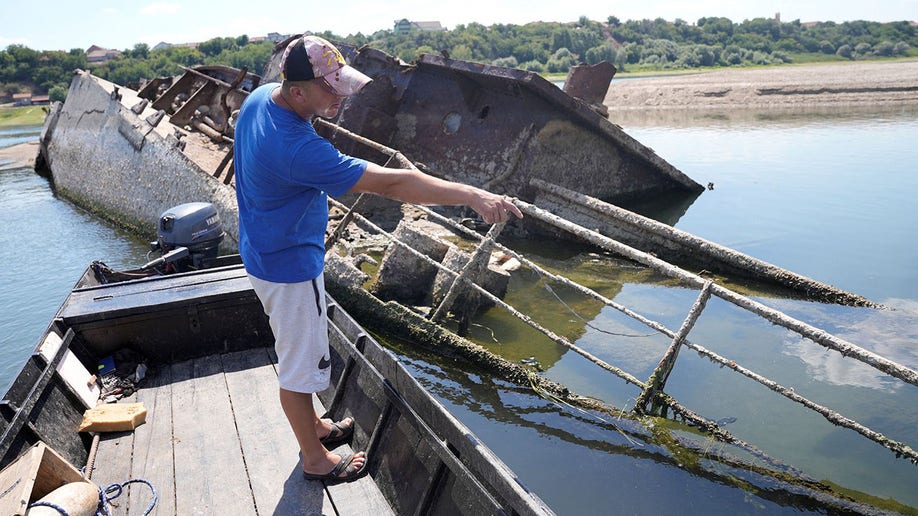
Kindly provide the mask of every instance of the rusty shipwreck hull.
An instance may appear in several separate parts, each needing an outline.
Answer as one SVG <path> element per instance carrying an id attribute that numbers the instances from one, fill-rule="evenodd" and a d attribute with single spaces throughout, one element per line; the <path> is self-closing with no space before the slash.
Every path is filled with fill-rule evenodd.
<path id="1" fill-rule="evenodd" d="M 345 102 L 337 121 L 340 126 L 386 146 L 398 149 L 426 172 L 532 201 L 534 193 L 529 185 L 531 179 L 541 179 L 612 202 L 647 198 L 662 193 L 682 192 L 695 196 L 704 188 L 598 113 L 589 103 L 568 94 L 535 73 L 424 54 L 410 65 L 370 46 L 356 49 L 343 46 L 354 66 L 375 80 Z M 285 43 L 280 43 L 265 72 L 266 82 L 279 80 L 279 61 Z M 365 151 L 347 139 L 331 134 L 327 135 L 346 152 L 358 154 Z"/>

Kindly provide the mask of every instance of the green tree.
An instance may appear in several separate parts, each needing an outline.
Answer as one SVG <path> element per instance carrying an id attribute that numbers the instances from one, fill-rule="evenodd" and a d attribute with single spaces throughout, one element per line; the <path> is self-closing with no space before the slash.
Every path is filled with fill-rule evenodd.
<path id="1" fill-rule="evenodd" d="M 48 93 L 50 101 L 55 102 L 63 102 L 66 98 L 69 89 L 62 86 L 58 85 L 51 88 Z"/>
<path id="2" fill-rule="evenodd" d="M 655 39 L 645 42 L 644 49 L 642 53 L 642 62 L 647 61 L 650 63 L 671 63 L 676 61 L 680 54 L 680 47 L 673 42 L 668 40 Z M 657 57 L 654 60 L 653 56 Z"/>
<path id="3" fill-rule="evenodd" d="M 528 61 L 520 65 L 520 68 L 524 70 L 536 73 L 543 73 L 545 69 L 541 62 L 535 61 Z"/>
<path id="4" fill-rule="evenodd" d="M 771 62 L 776 63 L 792 63 L 793 60 L 788 53 L 780 51 L 774 51 L 770 56 Z"/>
<path id="5" fill-rule="evenodd" d="M 779 40 L 775 43 L 774 48 L 777 50 L 788 52 L 799 52 L 804 50 L 803 46 L 798 40 L 791 38 L 786 37 Z"/>
<path id="6" fill-rule="evenodd" d="M 204 64 L 213 65 L 224 65 L 241 69 L 245 68 L 248 72 L 260 73 L 265 67 L 270 59 L 273 46 L 270 42 L 265 41 L 259 43 L 246 45 L 235 50 L 225 49 L 217 56 L 204 58 Z"/>
<path id="7" fill-rule="evenodd" d="M 759 51 L 754 51 L 751 61 L 757 65 L 764 65 L 771 64 L 772 62 L 769 55 L 763 52 Z"/>
<path id="8" fill-rule="evenodd" d="M 550 55 L 548 51 L 535 42 L 514 47 L 512 55 L 522 63 L 536 61 L 541 63 L 547 61 Z"/>
<path id="9" fill-rule="evenodd" d="M 705 44 L 715 44 L 727 42 L 733 36 L 735 27 L 730 19 L 722 17 L 715 17 L 713 18 L 700 18 L 697 23 L 701 30 L 701 35 Z"/>
<path id="10" fill-rule="evenodd" d="M 188 67 L 202 64 L 205 56 L 197 49 L 186 47 L 172 47 L 161 51 L 165 53 L 165 57 L 170 61 L 175 70 L 179 68 L 174 65 L 180 65 Z"/>
<path id="11" fill-rule="evenodd" d="M 232 38 L 214 38 L 197 45 L 197 50 L 201 52 L 204 55 L 210 57 L 218 55 L 225 50 L 233 51 L 239 49 L 236 40 Z"/>
<path id="12" fill-rule="evenodd" d="M 36 68 L 40 54 L 36 51 L 22 45 L 15 44 L 8 46 L 6 52 L 11 56 L 13 64 L 9 71 L 9 77 L 5 80 L 13 81 L 17 81 L 26 83 L 31 82 L 31 71 Z"/>
<path id="13" fill-rule="evenodd" d="M 605 61 L 615 64 L 617 62 L 618 52 L 614 44 L 607 42 L 589 49 L 585 54 L 584 57 L 585 62 L 589 64 L 596 64 Z"/>
<path id="14" fill-rule="evenodd" d="M 550 48 L 553 53 L 562 48 L 566 49 L 572 46 L 572 42 L 571 31 L 566 28 L 560 28 L 552 33 L 551 45 Z"/>
<path id="15" fill-rule="evenodd" d="M 466 45 L 461 44 L 452 48 L 450 52 L 451 58 L 463 60 L 471 60 L 473 56 L 472 50 Z"/>
<path id="16" fill-rule="evenodd" d="M 133 49 L 129 51 L 125 51 L 123 54 L 126 56 L 139 59 L 148 59 L 150 50 L 148 45 L 144 43 L 139 43 L 134 45 Z"/>
<path id="17" fill-rule="evenodd" d="M 743 63 L 744 49 L 735 45 L 728 45 L 722 53 L 720 62 L 729 66 L 739 65 Z"/>
<path id="18" fill-rule="evenodd" d="M 894 50 L 895 46 L 891 41 L 884 40 L 877 44 L 873 49 L 873 53 L 878 56 L 885 57 L 889 57 L 894 55 Z"/>
<path id="19" fill-rule="evenodd" d="M 550 73 L 566 73 L 570 67 L 575 65 L 576 63 L 574 56 L 569 49 L 565 48 L 559 49 L 551 56 L 546 64 L 546 70 Z"/>
<path id="20" fill-rule="evenodd" d="M 493 60 L 491 64 L 494 66 L 509 68 L 518 68 L 519 64 L 517 60 L 513 55 L 508 57 L 500 58 Z"/>
<path id="21" fill-rule="evenodd" d="M 781 23 L 774 19 L 770 18 L 757 18 L 745 21 L 738 26 L 736 31 L 737 33 L 754 34 L 761 36 L 764 40 L 775 41 L 781 38 L 782 34 Z"/>
<path id="22" fill-rule="evenodd" d="M 855 45 L 854 50 L 854 54 L 856 58 L 862 58 L 867 56 L 871 54 L 871 45 L 866 42 L 862 42 Z"/>
<path id="23" fill-rule="evenodd" d="M 759 34 L 753 33 L 740 33 L 731 38 L 730 42 L 739 46 L 753 50 L 768 53 L 772 52 L 772 41 Z"/>

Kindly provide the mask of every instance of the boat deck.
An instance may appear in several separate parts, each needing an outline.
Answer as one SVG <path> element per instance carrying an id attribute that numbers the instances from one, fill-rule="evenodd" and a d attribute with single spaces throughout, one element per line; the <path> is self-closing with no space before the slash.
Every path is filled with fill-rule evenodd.
<path id="1" fill-rule="evenodd" d="M 92 481 L 102 487 L 132 479 L 142 479 L 152 483 L 158 494 L 154 515 L 229 514 L 375 514 L 394 514 L 370 475 L 353 482 L 326 486 L 323 482 L 306 480 L 302 475 L 298 447 L 279 404 L 277 393 L 276 359 L 271 348 L 257 348 L 252 350 L 222 354 L 171 364 L 152 371 L 142 388 L 123 402 L 143 402 L 147 412 L 146 423 L 129 432 L 102 434 L 92 476 Z M 141 514 L 152 500 L 152 491 L 143 483 L 132 483 L 124 489 L 123 494 L 110 502 L 112 515 Z"/>

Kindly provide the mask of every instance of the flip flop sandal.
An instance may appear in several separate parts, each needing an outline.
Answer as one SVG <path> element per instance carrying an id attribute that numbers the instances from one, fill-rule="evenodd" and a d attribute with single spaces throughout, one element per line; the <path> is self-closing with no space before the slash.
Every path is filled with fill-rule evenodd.
<path id="1" fill-rule="evenodd" d="M 320 438 L 320 442 L 326 447 L 336 445 L 346 441 L 350 438 L 353 433 L 355 421 L 352 418 L 350 424 L 345 425 L 344 420 L 332 423 L 329 434 L 322 438 Z"/>
<path id="2" fill-rule="evenodd" d="M 348 472 L 343 476 L 340 475 L 346 471 L 353 461 L 355 456 L 352 452 L 346 455 L 334 454 L 341 458 L 334 468 L 327 474 L 314 474 L 303 472 L 305 479 L 310 480 L 319 480 L 328 483 L 350 482 L 358 478 L 365 470 L 367 464 L 366 460 L 360 468 Z"/>

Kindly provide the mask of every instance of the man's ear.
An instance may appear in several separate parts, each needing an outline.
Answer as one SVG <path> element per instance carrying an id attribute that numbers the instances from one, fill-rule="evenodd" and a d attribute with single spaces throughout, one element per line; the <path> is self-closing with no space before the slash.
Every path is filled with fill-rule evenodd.
<path id="1" fill-rule="evenodd" d="M 309 89 L 305 81 L 291 82 L 289 89 L 290 95 L 294 97 L 299 96 L 307 98 L 309 94 Z"/>

